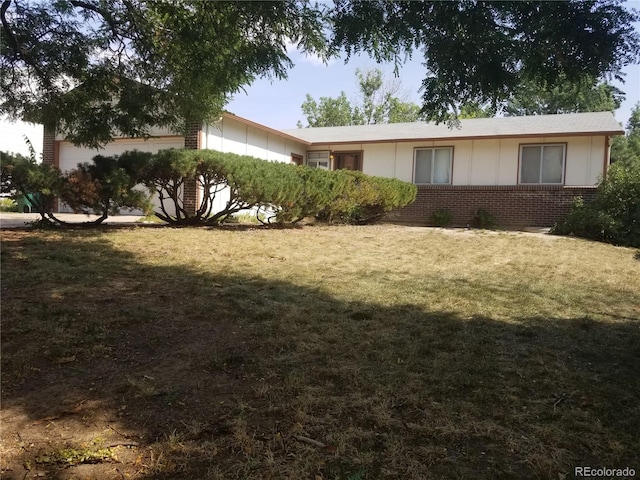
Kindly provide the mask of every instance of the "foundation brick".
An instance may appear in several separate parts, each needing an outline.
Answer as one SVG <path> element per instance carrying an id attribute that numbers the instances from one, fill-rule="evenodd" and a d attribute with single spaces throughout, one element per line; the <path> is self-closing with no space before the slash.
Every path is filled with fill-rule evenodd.
<path id="1" fill-rule="evenodd" d="M 549 227 L 569 213 L 574 197 L 580 196 L 587 202 L 594 199 L 597 186 L 549 186 L 543 185 L 483 186 L 427 185 L 418 187 L 417 199 L 413 204 L 389 213 L 386 218 L 392 222 L 422 225 L 433 225 L 433 214 L 440 209 L 448 210 L 453 216 L 451 226 L 462 227 L 473 224 L 475 213 L 480 208 L 487 210 L 495 219 L 497 226 L 507 228 L 538 227 Z"/>

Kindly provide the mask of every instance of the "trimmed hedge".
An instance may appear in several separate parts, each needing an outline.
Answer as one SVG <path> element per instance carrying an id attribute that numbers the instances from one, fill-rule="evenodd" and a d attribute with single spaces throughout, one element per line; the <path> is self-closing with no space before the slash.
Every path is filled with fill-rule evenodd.
<path id="1" fill-rule="evenodd" d="M 161 203 L 161 211 L 155 213 L 162 219 L 173 224 L 216 224 L 240 210 L 254 209 L 261 223 L 296 223 L 305 217 L 316 216 L 322 219 L 352 223 L 368 223 L 376 220 L 392 209 L 407 205 L 414 200 L 417 191 L 414 185 L 394 179 L 374 177 L 351 171 L 330 171 L 276 162 L 270 162 L 252 157 L 207 150 L 164 150 L 153 156 L 145 183 L 158 193 Z M 193 182 L 202 193 L 200 203 L 193 214 L 183 205 L 181 192 L 186 181 Z M 214 199 L 223 189 L 227 191 L 229 198 L 222 210 L 213 212 Z M 172 203 L 172 208 L 167 208 L 166 202 Z M 174 211 L 174 215 L 169 214 L 170 209 Z"/>
<path id="2" fill-rule="evenodd" d="M 151 192 L 158 195 L 159 207 L 154 213 L 161 219 L 173 225 L 216 225 L 240 210 L 253 210 L 261 223 L 294 223 L 311 216 L 329 221 L 361 224 L 376 221 L 389 211 L 409 204 L 414 200 L 417 192 L 415 185 L 393 179 L 370 176 L 357 172 L 343 170 L 332 171 L 263 160 L 252 157 L 209 150 L 169 149 L 154 154 L 132 151 L 109 157 L 96 155 L 91 163 L 84 163 L 64 176 L 57 168 L 27 159 L 10 157 L 4 153 L 2 160 L 2 189 L 36 194 L 41 201 L 37 207 L 43 217 L 60 222 L 51 214 L 54 198 L 59 197 L 76 211 L 100 213 L 99 223 L 122 208 L 147 208 Z M 199 205 L 184 205 L 184 191 L 189 188 L 199 192 Z M 215 209 L 216 197 L 224 192 L 229 197 L 222 208 Z M 141 183 L 150 191 L 140 191 Z"/>

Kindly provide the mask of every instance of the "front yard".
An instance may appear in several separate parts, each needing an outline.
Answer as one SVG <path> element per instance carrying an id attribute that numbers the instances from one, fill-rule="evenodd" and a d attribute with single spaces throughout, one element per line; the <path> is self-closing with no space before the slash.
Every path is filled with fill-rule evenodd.
<path id="1" fill-rule="evenodd" d="M 0 463 L 2 478 L 189 479 L 303 479 L 572 478 L 575 466 L 640 468 L 640 257 L 635 250 L 573 239 L 522 234 L 384 226 L 362 227 L 315 227 L 288 230 L 127 228 L 98 231 L 2 231 L 2 401 Z"/>

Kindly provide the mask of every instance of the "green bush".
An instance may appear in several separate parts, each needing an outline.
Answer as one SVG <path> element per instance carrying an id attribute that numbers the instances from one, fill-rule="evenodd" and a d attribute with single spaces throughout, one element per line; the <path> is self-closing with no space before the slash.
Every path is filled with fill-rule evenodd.
<path id="1" fill-rule="evenodd" d="M 66 186 L 61 193 L 61 199 L 72 208 L 74 212 L 93 213 L 101 216 L 92 223 L 100 224 L 110 215 L 115 215 L 122 209 L 140 209 L 147 213 L 150 209 L 150 193 L 135 187 L 143 178 L 151 157 L 150 153 L 135 151 L 129 151 L 120 155 L 108 156 L 97 155 L 92 159 L 92 163 L 83 163 L 66 174 Z"/>
<path id="2" fill-rule="evenodd" d="M 318 216 L 329 220 L 353 223 L 367 223 L 376 220 L 390 210 L 406 205 L 415 199 L 416 186 L 397 180 L 370 176 L 350 171 L 330 171 L 276 162 L 271 162 L 251 157 L 208 150 L 166 150 L 154 155 L 146 172 L 145 183 L 158 193 L 161 205 L 158 217 L 172 224 L 216 224 L 243 210 L 254 209 L 257 220 L 263 223 L 295 223 L 307 216 Z M 184 207 L 181 193 L 186 181 L 196 182 L 197 188 L 202 192 L 200 204 L 196 206 L 195 213 Z M 214 197 L 223 190 L 227 191 L 229 198 L 221 211 L 213 212 Z"/>
<path id="3" fill-rule="evenodd" d="M 478 208 L 474 215 L 473 222 L 474 226 L 481 229 L 492 229 L 496 228 L 497 224 L 493 215 L 487 210 L 483 208 Z"/>
<path id="4" fill-rule="evenodd" d="M 438 209 L 433 213 L 432 217 L 432 221 L 433 225 L 440 227 L 446 227 L 450 225 L 453 218 L 453 214 L 449 211 L 445 209 Z"/>
<path id="5" fill-rule="evenodd" d="M 305 217 L 318 217 L 330 215 L 330 211 L 342 198 L 352 182 L 351 178 L 338 172 L 304 166 L 296 166 L 296 173 L 301 183 L 301 187 L 297 198 L 291 205 L 284 207 L 283 212 L 286 217 L 290 218 L 292 222 L 296 222 Z"/>
<path id="6" fill-rule="evenodd" d="M 153 157 L 146 175 L 145 183 L 157 192 L 160 200 L 160 209 L 155 215 L 171 224 L 216 224 L 228 218 L 241 210 L 254 209 L 262 215 L 256 214 L 259 221 L 264 218 L 269 222 L 280 219 L 285 208 L 290 208 L 299 196 L 302 189 L 302 181 L 296 173 L 295 166 L 276 162 L 270 162 L 252 157 L 209 150 L 194 150 L 172 149 L 158 152 Z M 182 192 L 187 182 L 194 182 L 197 189 L 202 193 L 200 203 L 195 206 L 195 212 L 184 205 Z M 229 197 L 224 207 L 218 211 L 213 210 L 215 197 L 223 191 L 227 191 Z"/>
<path id="7" fill-rule="evenodd" d="M 41 215 L 43 221 L 47 222 L 62 223 L 52 213 L 55 199 L 62 192 L 65 182 L 59 169 L 49 164 L 37 163 L 34 154 L 29 158 L 19 155 L 14 155 L 4 152 L 0 152 L 0 188 L 3 193 L 10 193 L 14 200 L 23 197 L 29 197 L 35 211 Z"/>
<path id="8" fill-rule="evenodd" d="M 17 212 L 18 210 L 18 204 L 13 199 L 9 198 L 0 198 L 0 212 Z"/>
<path id="9" fill-rule="evenodd" d="M 198 164 L 198 160 L 192 155 L 190 150 L 178 149 L 169 149 L 160 151 L 152 156 L 143 174 L 142 181 L 149 189 L 157 193 L 160 204 L 160 211 L 154 212 L 158 218 L 171 224 L 177 224 L 186 223 L 193 220 L 194 214 L 184 207 L 182 192 L 186 181 L 195 177 Z"/>
<path id="10" fill-rule="evenodd" d="M 640 247 L 640 166 L 636 165 L 627 166 L 619 164 L 613 164 L 598 188 L 595 199 L 591 203 L 586 203 L 579 197 L 574 200 L 571 211 L 567 217 L 552 228 L 551 232 L 555 234 L 564 235 L 572 234 L 581 237 L 621 245 Z"/>
<path id="11" fill-rule="evenodd" d="M 408 205 L 415 200 L 417 189 L 415 185 L 395 179 L 371 176 L 359 172 L 343 170 L 328 172 L 341 180 L 340 184 L 341 188 L 335 200 L 331 202 L 319 213 L 319 218 L 331 221 L 341 221 L 346 223 L 363 224 L 371 223 L 379 219 L 386 213 L 396 208 Z"/>

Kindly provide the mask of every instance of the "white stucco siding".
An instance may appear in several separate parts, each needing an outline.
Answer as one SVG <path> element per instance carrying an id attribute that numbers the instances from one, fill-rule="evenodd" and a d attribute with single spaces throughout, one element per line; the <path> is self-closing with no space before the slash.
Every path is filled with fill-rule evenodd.
<path id="1" fill-rule="evenodd" d="M 177 148 L 184 148 L 184 139 L 181 137 L 169 138 L 151 138 L 146 140 L 138 139 L 117 140 L 106 145 L 100 149 L 92 149 L 84 147 L 78 147 L 66 141 L 60 142 L 59 151 L 59 166 L 61 170 L 65 172 L 74 168 L 81 163 L 90 163 L 93 157 L 97 155 L 109 156 L 121 154 L 126 151 L 136 150 L 154 153 L 162 149 Z"/>
<path id="2" fill-rule="evenodd" d="M 385 143 L 383 144 L 369 144 L 362 145 L 363 155 L 363 173 L 376 176 L 394 178 L 396 173 L 396 143 Z"/>
<path id="3" fill-rule="evenodd" d="M 354 144 L 331 144 L 314 146 L 308 151 L 327 150 L 334 152 L 363 150 L 363 172 L 367 174 L 397 178 L 412 183 L 414 174 L 414 153 L 416 148 L 445 147 L 453 147 L 452 185 L 517 185 L 519 176 L 519 160 L 521 146 L 529 144 L 566 144 L 565 174 L 564 184 L 570 186 L 596 185 L 603 172 L 605 145 L 605 136 L 575 136 L 573 137 L 549 137 L 503 138 L 468 140 Z"/>
<path id="4" fill-rule="evenodd" d="M 520 140 L 508 138 L 510 139 L 502 139 L 498 140 L 499 146 L 499 150 L 497 156 L 497 185 L 515 185 L 518 181 L 519 150 Z"/>
<path id="5" fill-rule="evenodd" d="M 149 129 L 148 135 L 151 137 L 162 137 L 179 136 L 178 132 L 174 132 L 171 128 L 167 127 L 162 127 L 154 126 Z M 121 140 L 128 139 L 132 138 L 121 134 L 116 132 L 113 138 Z M 56 140 L 64 141 L 64 137 L 62 134 L 58 133 L 56 135 Z M 138 139 L 132 139 L 135 141 Z"/>
<path id="6" fill-rule="evenodd" d="M 587 185 L 599 183 L 605 171 L 605 149 L 607 149 L 605 136 L 594 137 L 590 137 L 591 141 L 591 154 L 588 181 Z"/>
<path id="7" fill-rule="evenodd" d="M 268 134 L 255 128 L 247 127 L 246 130 L 246 145 L 245 152 L 242 154 L 268 160 L 269 155 L 268 146 Z"/>
<path id="8" fill-rule="evenodd" d="M 567 143 L 566 156 L 565 185 L 575 185 L 577 186 L 597 184 L 603 172 L 605 148 L 605 137 L 585 137 L 563 138 L 557 140 Z"/>
<path id="9" fill-rule="evenodd" d="M 403 181 L 412 182 L 413 180 L 413 156 L 414 148 L 413 144 L 405 143 L 397 143 L 395 150 L 395 177 Z"/>
<path id="10" fill-rule="evenodd" d="M 468 184 L 473 185 L 493 185 L 497 184 L 499 162 L 498 161 L 500 151 L 499 144 L 499 140 L 493 139 L 491 140 L 483 140 L 473 141 L 473 155 L 471 165 L 471 173 Z"/>
<path id="11" fill-rule="evenodd" d="M 214 150 L 226 153 L 232 153 L 240 155 L 248 155 L 265 160 L 291 163 L 291 154 L 304 155 L 306 151 L 304 144 L 235 120 L 226 116 L 218 123 L 211 125 L 204 125 L 203 130 L 203 140 L 200 148 Z"/>
<path id="12" fill-rule="evenodd" d="M 472 180 L 472 158 L 474 151 L 474 146 L 472 141 L 459 141 L 438 145 L 439 146 L 449 146 L 453 148 L 452 177 L 452 184 L 457 185 L 468 185 Z"/>

